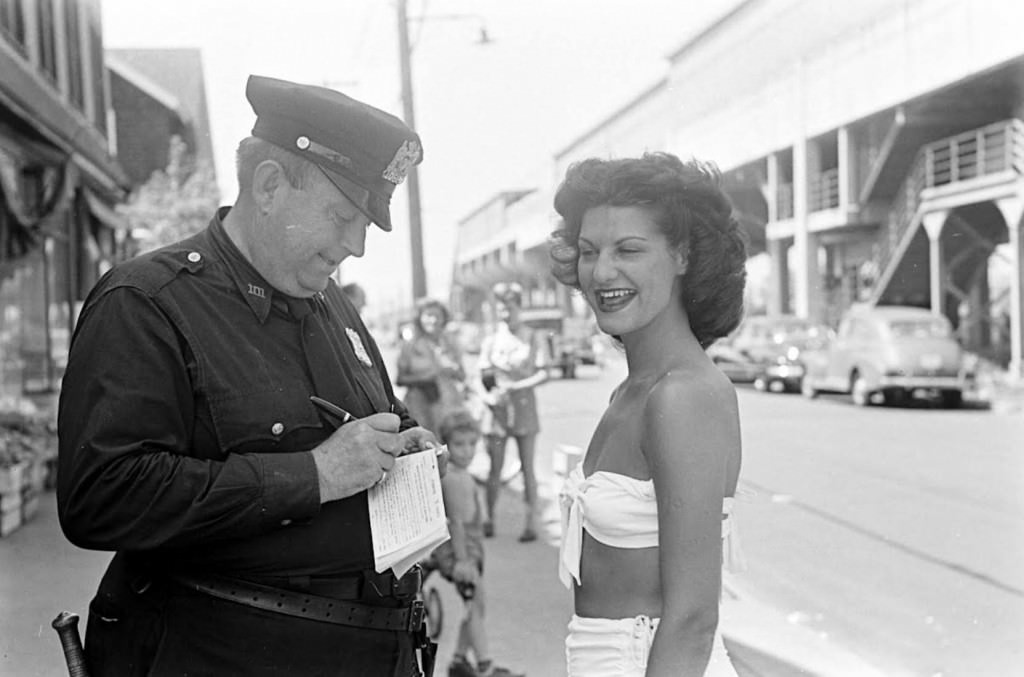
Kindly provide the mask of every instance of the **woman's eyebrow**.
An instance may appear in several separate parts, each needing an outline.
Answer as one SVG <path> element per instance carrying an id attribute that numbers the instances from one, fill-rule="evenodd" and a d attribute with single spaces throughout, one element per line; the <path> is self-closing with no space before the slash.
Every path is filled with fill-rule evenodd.
<path id="1" fill-rule="evenodd" d="M 613 241 L 613 244 L 620 244 L 632 240 L 636 240 L 642 242 L 647 242 L 649 238 L 639 235 L 627 235 Z M 580 243 L 584 243 L 593 246 L 593 242 L 585 237 L 581 236 L 577 239 Z"/>

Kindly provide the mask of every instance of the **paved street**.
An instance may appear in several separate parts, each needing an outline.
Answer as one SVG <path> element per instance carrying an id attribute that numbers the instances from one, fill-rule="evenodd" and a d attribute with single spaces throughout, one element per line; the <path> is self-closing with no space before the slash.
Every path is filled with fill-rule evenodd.
<path id="1" fill-rule="evenodd" d="M 1024 416 L 978 409 L 944 410 L 921 407 L 856 409 L 846 397 L 825 397 L 812 401 L 796 396 L 763 394 L 740 388 L 745 454 L 739 515 L 750 564 L 742 583 L 796 624 L 826 636 L 894 675 L 997 677 L 1021 673 L 1024 659 L 1021 631 L 1024 625 L 1024 481 L 1021 452 L 1024 441 Z"/>

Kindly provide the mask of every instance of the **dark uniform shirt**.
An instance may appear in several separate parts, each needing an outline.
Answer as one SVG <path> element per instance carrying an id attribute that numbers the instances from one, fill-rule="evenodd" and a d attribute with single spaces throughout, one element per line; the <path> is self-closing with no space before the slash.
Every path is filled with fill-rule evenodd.
<path id="1" fill-rule="evenodd" d="M 89 294 L 75 331 L 60 399 L 58 497 L 61 521 L 68 538 L 81 547 L 130 552 L 165 567 L 245 575 L 299 576 L 329 574 L 372 568 L 373 562 L 365 492 L 320 506 L 316 468 L 310 450 L 331 433 L 308 398 L 313 393 L 329 398 L 358 417 L 392 409 L 402 417 L 402 430 L 415 425 L 393 393 L 381 356 L 358 314 L 333 282 L 318 302 L 330 317 L 329 338 L 336 359 L 305 355 L 301 323 L 293 308 L 307 302 L 275 292 L 238 251 L 221 225 L 224 208 L 206 230 L 182 242 L 133 259 L 111 270 Z M 326 377 L 336 385 L 328 395 L 315 389 Z"/>

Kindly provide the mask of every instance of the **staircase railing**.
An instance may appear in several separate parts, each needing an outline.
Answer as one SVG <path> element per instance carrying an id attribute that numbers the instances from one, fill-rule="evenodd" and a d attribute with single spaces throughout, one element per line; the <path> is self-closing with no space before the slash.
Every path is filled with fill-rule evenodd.
<path id="1" fill-rule="evenodd" d="M 924 189 L 949 185 L 1007 171 L 1024 174 L 1024 122 L 1018 119 L 1009 119 L 927 144 L 918 151 L 911 169 L 898 190 L 885 229 L 878 241 L 877 270 L 884 276 L 900 243 L 915 220 Z"/>
<path id="2" fill-rule="evenodd" d="M 808 207 L 811 212 L 839 207 L 839 173 L 838 168 L 830 168 L 811 178 L 809 188 L 809 203 Z"/>

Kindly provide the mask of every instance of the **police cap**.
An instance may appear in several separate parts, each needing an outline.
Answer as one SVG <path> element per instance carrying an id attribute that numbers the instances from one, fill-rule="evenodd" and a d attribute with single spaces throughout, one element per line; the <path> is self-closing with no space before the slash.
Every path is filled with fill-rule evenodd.
<path id="1" fill-rule="evenodd" d="M 394 187 L 403 181 L 409 169 L 422 160 L 422 148 L 418 135 L 396 117 L 331 89 L 260 76 L 250 75 L 245 93 L 257 117 L 252 135 L 295 153 L 317 165 L 331 182 L 371 220 L 386 231 L 392 230 L 389 207 Z"/>

